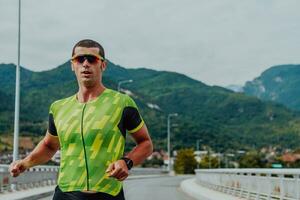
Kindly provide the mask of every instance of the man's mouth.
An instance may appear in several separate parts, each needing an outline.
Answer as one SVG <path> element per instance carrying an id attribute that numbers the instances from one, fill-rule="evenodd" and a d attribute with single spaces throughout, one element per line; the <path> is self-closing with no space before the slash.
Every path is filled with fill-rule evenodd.
<path id="1" fill-rule="evenodd" d="M 80 73 L 85 74 L 93 74 L 91 72 L 87 71 L 83 71 Z"/>

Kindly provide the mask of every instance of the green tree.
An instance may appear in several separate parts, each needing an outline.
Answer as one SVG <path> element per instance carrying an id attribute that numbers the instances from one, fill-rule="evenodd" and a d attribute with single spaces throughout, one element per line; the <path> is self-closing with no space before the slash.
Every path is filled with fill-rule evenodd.
<path id="1" fill-rule="evenodd" d="M 266 162 L 264 156 L 256 151 L 252 151 L 247 153 L 243 156 L 241 158 L 239 161 L 239 167 L 242 168 L 265 168 L 267 163 Z"/>
<path id="2" fill-rule="evenodd" d="M 218 168 L 219 166 L 219 162 L 217 157 L 210 157 L 207 155 L 203 157 L 200 162 L 200 168 Z"/>
<path id="3" fill-rule="evenodd" d="M 194 170 L 196 169 L 197 163 L 197 162 L 194 155 L 194 150 L 192 149 L 181 149 L 183 150 L 179 150 L 176 157 L 174 165 L 174 169 L 177 174 L 194 174 Z"/>

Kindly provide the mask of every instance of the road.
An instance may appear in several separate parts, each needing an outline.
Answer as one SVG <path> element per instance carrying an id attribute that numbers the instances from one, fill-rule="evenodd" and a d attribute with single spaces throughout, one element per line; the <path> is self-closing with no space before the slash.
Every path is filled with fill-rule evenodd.
<path id="1" fill-rule="evenodd" d="M 180 190 L 179 186 L 181 181 L 185 179 L 190 178 L 190 176 L 172 176 L 174 177 L 166 176 L 162 177 L 147 178 L 135 179 L 127 180 L 124 184 L 124 188 L 126 200 L 142 200 L 140 199 L 147 200 L 164 200 L 168 199 L 177 200 L 195 200 L 188 196 Z M 42 200 L 50 200 L 53 198 L 51 197 L 39 199 Z"/>

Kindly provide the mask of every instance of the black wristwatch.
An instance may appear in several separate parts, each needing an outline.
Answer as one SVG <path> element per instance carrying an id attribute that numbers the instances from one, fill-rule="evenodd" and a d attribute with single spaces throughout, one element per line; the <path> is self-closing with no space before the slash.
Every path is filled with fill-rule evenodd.
<path id="1" fill-rule="evenodd" d="M 126 157 L 122 157 L 121 160 L 124 160 L 127 166 L 128 170 L 130 170 L 133 166 L 133 162 L 130 158 Z"/>

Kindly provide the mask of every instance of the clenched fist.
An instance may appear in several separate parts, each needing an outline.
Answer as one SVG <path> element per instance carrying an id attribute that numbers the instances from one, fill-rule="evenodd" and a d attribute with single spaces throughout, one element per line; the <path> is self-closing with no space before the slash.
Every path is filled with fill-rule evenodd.
<path id="1" fill-rule="evenodd" d="M 128 176 L 129 174 L 127 166 L 124 160 L 119 160 L 115 162 L 111 164 L 110 164 L 106 171 L 110 177 L 114 177 L 115 178 L 119 181 L 121 181 L 125 180 Z"/>
<path id="2" fill-rule="evenodd" d="M 22 173 L 29 168 L 26 164 L 27 163 L 23 160 L 17 160 L 10 164 L 9 171 L 11 175 L 11 176 L 16 177 L 20 175 Z"/>

